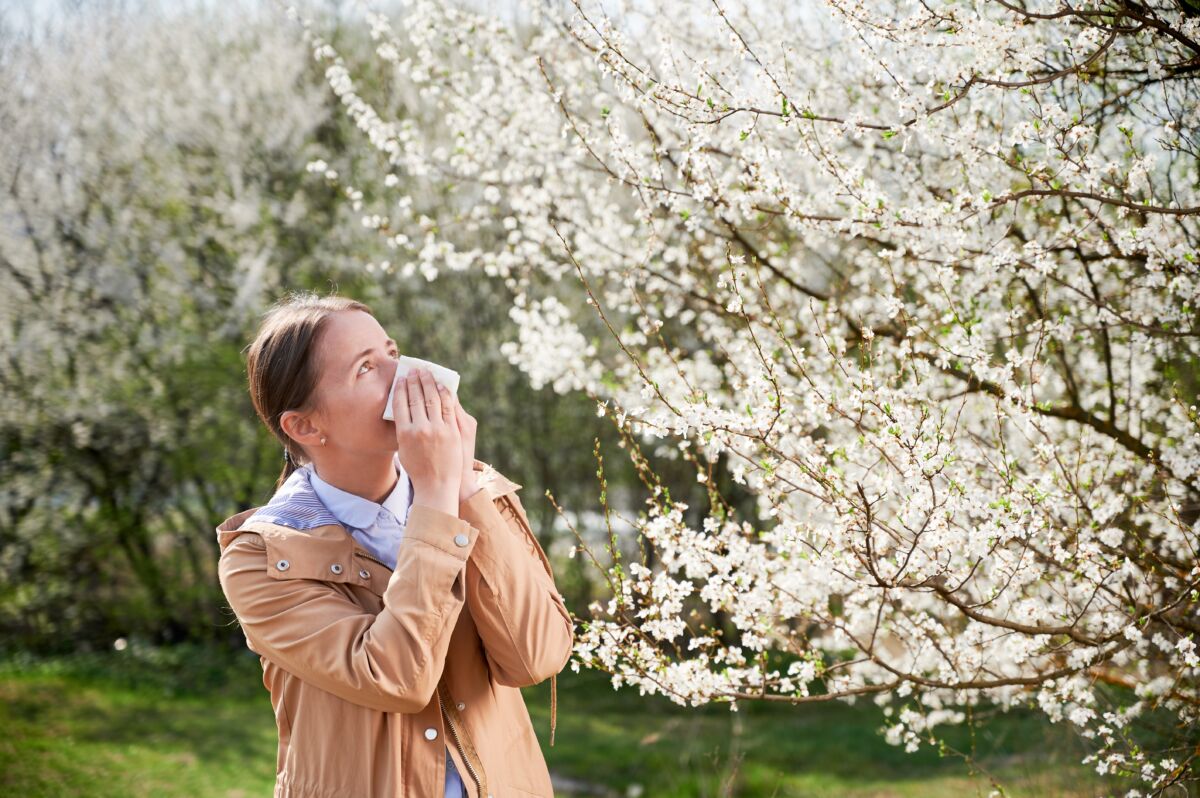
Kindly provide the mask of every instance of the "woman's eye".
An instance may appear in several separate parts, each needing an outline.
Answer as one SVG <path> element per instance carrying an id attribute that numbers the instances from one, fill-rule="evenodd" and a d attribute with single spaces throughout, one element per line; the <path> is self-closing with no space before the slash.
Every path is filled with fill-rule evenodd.
<path id="1" fill-rule="evenodd" d="M 397 350 L 396 352 L 389 353 L 389 356 L 394 359 L 399 358 L 399 354 Z M 369 365 L 370 361 L 365 361 L 362 365 L 359 370 L 359 374 L 361 374 L 363 367 Z"/>

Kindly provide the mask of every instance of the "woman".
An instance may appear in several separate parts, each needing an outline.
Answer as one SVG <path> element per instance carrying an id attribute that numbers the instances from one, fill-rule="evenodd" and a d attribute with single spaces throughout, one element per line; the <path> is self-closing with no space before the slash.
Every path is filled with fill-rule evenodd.
<path id="1" fill-rule="evenodd" d="M 279 730 L 275 798 L 523 798 L 554 795 L 546 764 L 519 689 L 552 677 L 564 667 L 574 643 L 572 622 L 516 492 L 519 486 L 474 457 L 476 422 L 428 371 L 410 372 L 397 384 L 392 403 L 394 422 L 381 418 L 396 370 L 397 347 L 364 304 L 342 297 L 299 294 L 270 308 L 247 354 L 249 388 L 256 412 L 284 447 L 285 467 L 269 503 L 231 516 L 217 527 L 220 583 L 252 650 L 259 654 Z"/>

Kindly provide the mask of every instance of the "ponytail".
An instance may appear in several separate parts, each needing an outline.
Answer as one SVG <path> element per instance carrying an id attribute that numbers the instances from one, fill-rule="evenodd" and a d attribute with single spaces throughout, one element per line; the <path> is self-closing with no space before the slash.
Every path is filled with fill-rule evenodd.
<path id="1" fill-rule="evenodd" d="M 284 448 L 284 464 L 275 486 L 276 491 L 299 467 L 299 462 L 310 461 L 302 447 L 281 428 L 280 417 L 288 410 L 306 411 L 311 408 L 318 379 L 317 344 L 327 319 L 337 312 L 348 310 L 372 311 L 367 305 L 349 298 L 334 295 L 322 296 L 310 291 L 288 294 L 266 310 L 254 340 L 248 345 L 247 364 L 248 388 L 256 413 Z"/>

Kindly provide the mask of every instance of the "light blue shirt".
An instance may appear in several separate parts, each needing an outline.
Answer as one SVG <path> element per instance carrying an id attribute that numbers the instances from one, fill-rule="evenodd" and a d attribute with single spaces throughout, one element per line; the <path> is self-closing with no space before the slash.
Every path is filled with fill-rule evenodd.
<path id="1" fill-rule="evenodd" d="M 309 478 L 314 491 L 325 506 L 349 531 L 354 538 L 375 557 L 394 569 L 396 564 L 398 549 L 412 504 L 413 493 L 411 480 L 399 461 L 398 455 L 394 455 L 393 460 L 398 476 L 396 486 L 381 504 L 335 487 L 321 479 L 310 463 L 302 467 L 310 469 Z M 465 787 L 446 747 L 445 798 L 461 798 L 466 795 Z"/>

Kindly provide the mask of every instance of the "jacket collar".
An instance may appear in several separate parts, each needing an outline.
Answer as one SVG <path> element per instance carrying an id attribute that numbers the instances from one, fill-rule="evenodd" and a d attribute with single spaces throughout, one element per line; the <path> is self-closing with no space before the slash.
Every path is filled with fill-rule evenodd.
<path id="1" fill-rule="evenodd" d="M 225 519 L 215 529 L 221 552 L 237 537 L 244 532 L 253 531 L 275 541 L 283 541 L 298 538 L 323 541 L 320 546 L 332 546 L 334 541 L 340 541 L 347 559 L 359 546 L 343 523 L 322 503 L 309 478 L 310 470 L 302 466 L 290 475 L 265 505 L 244 510 Z M 481 489 L 487 491 L 493 499 L 522 487 L 519 483 L 511 481 L 489 464 L 474 458 L 472 467 L 478 472 Z"/>

